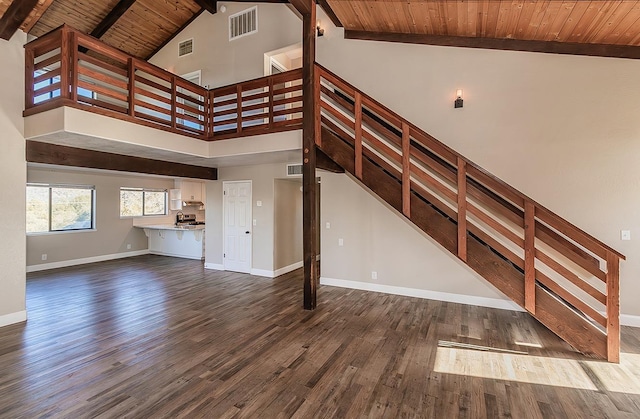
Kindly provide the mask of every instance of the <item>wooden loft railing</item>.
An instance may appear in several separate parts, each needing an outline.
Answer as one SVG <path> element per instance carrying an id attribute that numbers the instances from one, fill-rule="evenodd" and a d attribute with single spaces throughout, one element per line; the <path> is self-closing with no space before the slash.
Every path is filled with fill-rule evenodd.
<path id="1" fill-rule="evenodd" d="M 27 116 L 62 106 L 69 106 L 135 123 L 208 141 L 297 129 L 301 128 L 302 89 L 301 84 L 302 70 L 298 69 L 229 86 L 208 90 L 147 62 L 132 57 L 68 26 L 63 26 L 25 45 L 26 64 L 25 69 L 26 94 L 24 115 Z"/>
<path id="2" fill-rule="evenodd" d="M 624 256 L 485 171 L 381 104 L 321 66 L 317 64 L 315 86 L 317 104 L 316 133 L 317 146 L 390 204 L 446 247 L 566 341 L 582 352 L 614 362 L 619 361 L 619 262 Z M 496 255 L 500 258 L 492 265 L 487 261 Z M 507 268 L 497 271 L 498 264 L 506 264 Z"/>

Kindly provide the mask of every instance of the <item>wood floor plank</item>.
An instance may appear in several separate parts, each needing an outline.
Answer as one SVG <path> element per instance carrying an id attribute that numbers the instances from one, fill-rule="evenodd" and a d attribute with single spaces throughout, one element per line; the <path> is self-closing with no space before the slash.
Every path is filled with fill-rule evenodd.
<path id="1" fill-rule="evenodd" d="M 0 328 L 0 418 L 138 417 L 171 418 L 213 417 L 220 418 L 377 418 L 414 417 L 418 418 L 589 417 L 640 417 L 640 330 L 622 327 L 622 362 L 618 365 L 591 360 L 574 351 L 526 313 L 500 310 L 324 286 L 320 288 L 318 309 L 310 313 L 301 309 L 302 272 L 297 271 L 272 280 L 236 273 L 205 270 L 201 262 L 148 255 L 133 258 L 28 274 L 27 287 L 28 322 Z"/>

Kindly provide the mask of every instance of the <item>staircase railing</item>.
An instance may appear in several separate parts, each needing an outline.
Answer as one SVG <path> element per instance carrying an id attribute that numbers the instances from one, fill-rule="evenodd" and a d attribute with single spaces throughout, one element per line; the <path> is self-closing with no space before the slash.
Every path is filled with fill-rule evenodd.
<path id="1" fill-rule="evenodd" d="M 417 195 L 457 225 L 457 246 L 452 251 L 463 261 L 468 261 L 467 243 L 472 238 L 485 244 L 523 274 L 522 291 L 515 301 L 535 316 L 539 307 L 538 292 L 546 292 L 570 308 L 576 317 L 592 326 L 584 328 L 594 342 L 593 355 L 618 363 L 620 339 L 619 304 L 619 262 L 624 256 L 481 168 L 323 67 L 317 64 L 315 85 L 317 98 L 316 132 L 327 129 L 349 144 L 353 151 L 353 161 L 344 168 L 363 181 L 363 161 L 367 159 L 395 178 L 401 188 L 401 199 L 396 207 L 408 218 L 412 217 L 412 197 Z M 553 330 L 571 344 L 571 337 L 558 330 Z M 322 135 L 316 135 L 318 146 L 322 149 Z M 541 318 L 542 323 L 549 323 L 549 319 Z"/>
<path id="2" fill-rule="evenodd" d="M 213 140 L 289 130 L 301 128 L 302 89 L 301 85 L 302 71 L 298 69 L 229 86 L 209 90 L 181 78 L 170 72 L 131 56 L 90 36 L 65 25 L 25 45 L 25 77 L 26 87 L 24 116 L 26 116 L 63 106 L 73 107 L 147 126 L 204 140 Z"/>

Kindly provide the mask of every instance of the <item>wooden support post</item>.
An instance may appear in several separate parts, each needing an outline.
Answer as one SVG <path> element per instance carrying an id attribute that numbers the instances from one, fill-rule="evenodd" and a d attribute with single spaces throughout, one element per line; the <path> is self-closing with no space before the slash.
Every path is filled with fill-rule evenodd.
<path id="1" fill-rule="evenodd" d="M 321 71 L 319 67 L 314 63 L 314 102 L 315 140 L 317 146 L 320 147 L 322 146 L 321 121 L 321 108 L 320 104 L 321 98 Z"/>
<path id="2" fill-rule="evenodd" d="M 237 127 L 236 131 L 238 134 L 241 133 L 242 129 L 242 89 L 241 84 L 238 84 L 236 88 L 236 107 L 237 105 L 236 113 L 236 121 Z"/>
<path id="3" fill-rule="evenodd" d="M 60 71 L 60 97 L 64 99 L 68 99 L 70 94 L 69 77 L 69 31 L 67 26 L 63 26 L 61 30 L 61 34 L 60 63 L 61 64 Z"/>
<path id="4" fill-rule="evenodd" d="M 78 90 L 77 86 L 78 82 L 78 41 L 77 32 L 73 31 L 71 34 L 69 41 L 70 55 L 70 98 L 73 102 L 77 102 L 78 96 Z"/>
<path id="5" fill-rule="evenodd" d="M 214 90 L 210 90 L 207 94 L 208 98 L 207 115 L 208 124 L 207 137 L 211 139 L 214 135 L 214 101 L 215 99 Z"/>
<path id="6" fill-rule="evenodd" d="M 133 57 L 128 57 L 128 76 L 129 80 L 128 87 L 129 92 L 128 93 L 128 104 L 129 108 L 128 110 L 128 114 L 133 117 L 135 113 L 135 62 Z"/>
<path id="7" fill-rule="evenodd" d="M 268 82 L 269 95 L 268 102 L 269 100 L 268 107 L 268 124 L 270 131 L 273 127 L 274 119 L 274 99 L 273 88 L 274 90 L 273 81 L 273 77 L 269 77 Z"/>
<path id="8" fill-rule="evenodd" d="M 524 292 L 525 298 L 525 309 L 532 314 L 535 314 L 535 307 L 536 303 L 535 298 L 535 205 L 530 201 L 525 199 L 524 224 L 524 260 L 525 282 Z"/>
<path id="9" fill-rule="evenodd" d="M 360 92 L 356 91 L 355 96 L 354 112 L 355 116 L 355 145 L 354 149 L 355 153 L 355 175 L 358 179 L 362 180 L 362 134 L 362 97 Z"/>
<path id="10" fill-rule="evenodd" d="M 620 295 L 619 272 L 619 256 L 609 251 L 607 254 L 607 271 L 606 278 L 607 294 L 606 298 L 607 322 L 607 357 L 609 362 L 620 363 Z"/>
<path id="11" fill-rule="evenodd" d="M 462 159 L 459 155 L 457 158 L 457 186 L 458 190 L 457 195 L 457 216 L 458 214 L 457 221 L 458 225 L 457 234 L 457 243 L 458 257 L 465 262 L 467 261 L 467 222 L 466 218 L 467 208 L 467 203 L 466 199 L 467 191 L 466 161 Z"/>
<path id="12" fill-rule="evenodd" d="M 25 48 L 25 109 L 28 109 L 34 106 L 34 82 L 35 52 L 33 48 L 27 45 Z"/>
<path id="13" fill-rule="evenodd" d="M 317 258 L 318 250 L 317 193 L 316 170 L 316 127 L 314 110 L 316 110 L 315 73 L 316 6 L 314 0 L 306 0 L 310 11 L 303 14 L 303 150 L 303 247 L 304 279 L 304 309 L 311 310 L 316 308 L 316 298 L 318 279 L 318 265 Z"/>
<path id="14" fill-rule="evenodd" d="M 175 131 L 177 127 L 177 92 L 176 77 L 172 75 L 171 80 L 171 126 Z"/>
<path id="15" fill-rule="evenodd" d="M 403 214 L 409 219 L 411 215 L 410 208 L 411 192 L 410 169 L 410 127 L 404 120 L 402 123 L 402 204 Z"/>

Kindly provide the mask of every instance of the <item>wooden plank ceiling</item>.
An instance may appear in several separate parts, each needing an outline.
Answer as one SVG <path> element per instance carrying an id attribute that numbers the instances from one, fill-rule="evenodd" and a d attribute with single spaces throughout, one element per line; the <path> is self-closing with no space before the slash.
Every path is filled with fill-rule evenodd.
<path id="1" fill-rule="evenodd" d="M 147 59 L 167 42 L 202 11 L 207 2 L 202 0 L 39 0 L 19 28 L 38 38 L 65 23 L 85 33 L 94 35 L 106 43 L 139 58 Z M 9 9 L 26 0 L 0 0 L 0 16 L 4 17 Z"/>
<path id="2" fill-rule="evenodd" d="M 490 47 L 491 43 L 479 40 L 510 40 L 523 42 L 513 44 L 523 48 L 504 48 L 528 50 L 544 49 L 544 43 L 561 44 L 561 48 L 570 53 L 568 45 L 577 44 L 576 53 L 592 50 L 590 55 L 625 56 L 596 52 L 604 50 L 603 45 L 626 47 L 638 47 L 640 43 L 640 1 L 625 0 L 607 1 L 576 0 L 572 1 L 550 0 L 541 1 L 529 0 L 377 0 L 326 0 L 345 30 L 346 38 L 366 39 L 446 45 Z M 493 42 L 494 45 L 511 45 L 507 42 Z M 609 50 L 622 51 L 622 47 Z M 537 47 L 527 49 L 527 45 Z"/>

